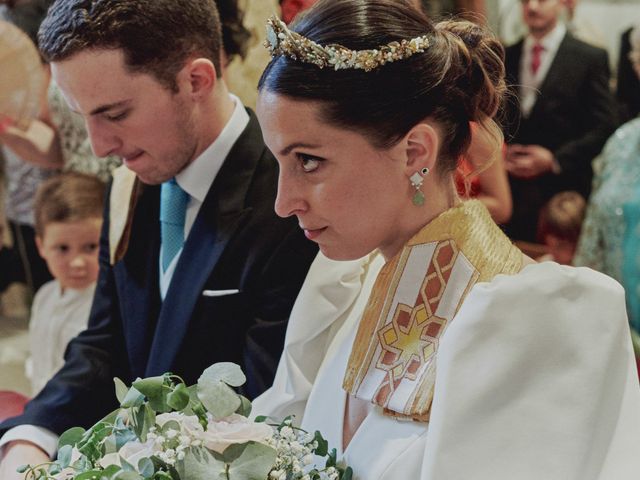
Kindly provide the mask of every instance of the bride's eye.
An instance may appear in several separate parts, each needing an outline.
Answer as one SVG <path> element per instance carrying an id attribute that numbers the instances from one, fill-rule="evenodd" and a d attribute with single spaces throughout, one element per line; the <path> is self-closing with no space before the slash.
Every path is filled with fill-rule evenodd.
<path id="1" fill-rule="evenodd" d="M 304 172 L 309 173 L 315 171 L 319 166 L 322 159 L 309 155 L 302 153 L 297 153 L 296 155 Z"/>

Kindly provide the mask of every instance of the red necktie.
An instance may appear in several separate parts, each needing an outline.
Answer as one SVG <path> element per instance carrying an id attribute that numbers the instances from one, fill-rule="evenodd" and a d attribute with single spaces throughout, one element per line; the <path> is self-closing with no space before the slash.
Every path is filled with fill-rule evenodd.
<path id="1" fill-rule="evenodd" d="M 535 44 L 532 48 L 532 55 L 530 69 L 531 67 L 531 73 L 535 76 L 541 64 L 541 54 L 544 50 L 543 46 L 539 44 Z"/>

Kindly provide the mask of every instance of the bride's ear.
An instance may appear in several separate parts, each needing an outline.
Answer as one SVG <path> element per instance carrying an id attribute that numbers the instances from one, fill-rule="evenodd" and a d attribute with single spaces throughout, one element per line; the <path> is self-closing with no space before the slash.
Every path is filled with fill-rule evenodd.
<path id="1" fill-rule="evenodd" d="M 417 124 L 408 132 L 403 141 L 406 157 L 406 164 L 407 176 L 410 176 L 417 171 L 427 168 L 432 172 L 436 164 L 437 155 L 439 147 L 439 135 L 435 128 L 427 122 L 422 122 Z"/>

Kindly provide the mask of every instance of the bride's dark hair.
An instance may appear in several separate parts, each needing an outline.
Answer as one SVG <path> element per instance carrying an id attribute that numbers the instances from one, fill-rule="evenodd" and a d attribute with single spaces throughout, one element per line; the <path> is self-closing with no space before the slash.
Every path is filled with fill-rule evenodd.
<path id="1" fill-rule="evenodd" d="M 431 44 L 425 51 L 368 72 L 352 69 L 335 71 L 330 68 L 321 69 L 314 65 L 293 60 L 284 56 L 276 56 L 266 68 L 259 83 L 259 89 L 297 99 L 320 102 L 323 119 L 331 124 L 361 132 L 378 148 L 386 148 L 395 144 L 416 124 L 428 117 L 436 121 L 442 129 L 442 140 L 439 153 L 439 171 L 443 175 L 455 169 L 459 157 L 466 152 L 471 138 L 469 122 L 474 120 L 495 133 L 497 143 L 502 140 L 493 118 L 501 105 L 506 88 L 504 80 L 503 47 L 494 35 L 485 28 L 467 21 L 447 21 L 435 24 L 404 0 L 321 0 L 293 24 L 292 30 L 322 45 L 339 44 L 354 50 L 372 49 L 391 42 L 427 35 Z"/>

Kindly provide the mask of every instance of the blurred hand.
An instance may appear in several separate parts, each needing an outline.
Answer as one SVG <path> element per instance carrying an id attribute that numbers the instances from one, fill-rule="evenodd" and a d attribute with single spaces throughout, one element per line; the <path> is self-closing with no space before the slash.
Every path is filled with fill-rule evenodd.
<path id="1" fill-rule="evenodd" d="M 24 480 L 24 474 L 20 474 L 16 471 L 20 466 L 29 464 L 34 466 L 51 461 L 47 454 L 33 443 L 25 441 L 13 441 L 4 446 L 3 451 L 3 458 L 0 464 L 0 479 L 5 480 Z"/>
<path id="2" fill-rule="evenodd" d="M 550 150 L 538 145 L 526 145 L 514 144 L 508 146 L 505 161 L 505 165 L 508 172 L 514 177 L 526 179 L 534 178 L 548 172 L 554 171 L 555 164 L 554 155 Z"/>

